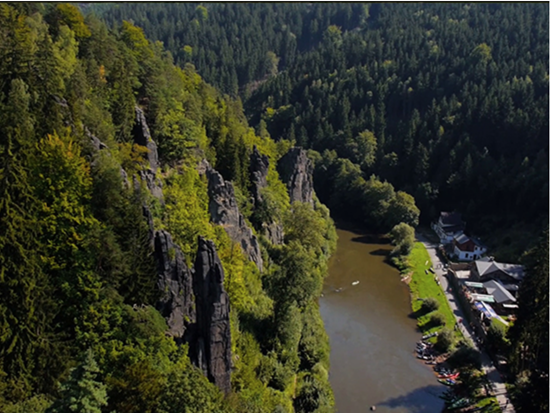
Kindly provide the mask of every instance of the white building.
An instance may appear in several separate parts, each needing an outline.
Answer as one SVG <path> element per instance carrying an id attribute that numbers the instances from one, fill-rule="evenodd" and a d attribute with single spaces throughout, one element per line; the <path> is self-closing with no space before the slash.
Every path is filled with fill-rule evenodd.
<path id="1" fill-rule="evenodd" d="M 480 242 L 461 233 L 453 238 L 453 250 L 454 254 L 459 261 L 471 261 L 479 259 L 487 252 L 487 248 L 483 246 Z"/>
<path id="2" fill-rule="evenodd" d="M 462 220 L 460 213 L 452 212 L 441 212 L 439 218 L 436 222 L 432 223 L 432 229 L 436 232 L 439 237 L 442 244 L 448 244 L 452 242 L 455 236 L 462 234 L 464 229 L 465 224 Z"/>

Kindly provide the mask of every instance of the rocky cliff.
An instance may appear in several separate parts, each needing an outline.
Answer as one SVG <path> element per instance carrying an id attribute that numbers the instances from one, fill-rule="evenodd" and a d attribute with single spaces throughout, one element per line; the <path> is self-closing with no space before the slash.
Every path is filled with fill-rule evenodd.
<path id="1" fill-rule="evenodd" d="M 199 244 L 194 269 L 193 286 L 196 302 L 196 324 L 194 341 L 190 347 L 190 356 L 194 363 L 201 369 L 211 382 L 215 383 L 226 395 L 231 389 L 230 376 L 232 364 L 231 359 L 231 337 L 229 315 L 229 298 L 223 286 L 224 278 L 224 272 L 213 242 L 199 237 Z"/>
<path id="2" fill-rule="evenodd" d="M 305 150 L 300 147 L 293 147 L 279 161 L 277 168 L 282 180 L 287 186 L 291 202 L 297 201 L 311 204 L 313 207 L 313 191 L 312 166 Z"/>
<path id="3" fill-rule="evenodd" d="M 169 332 L 178 343 L 182 343 L 187 330 L 195 321 L 194 301 L 192 291 L 193 286 L 192 273 L 185 263 L 184 256 L 179 246 L 174 243 L 171 236 L 167 231 L 162 230 L 160 231 L 155 231 L 154 240 L 154 255 L 157 263 L 158 275 L 157 285 L 162 294 L 156 305 L 157 310 L 161 313 L 166 320 L 169 328 Z"/>
<path id="4" fill-rule="evenodd" d="M 209 210 L 211 219 L 214 223 L 222 226 L 233 241 L 240 244 L 244 253 L 251 261 L 255 263 L 259 270 L 263 271 L 263 261 L 261 255 L 259 243 L 256 237 L 246 223 L 243 216 L 240 212 L 236 200 L 233 186 L 231 182 L 226 182 L 220 174 L 205 162 L 203 163 L 208 181 Z"/>
<path id="5" fill-rule="evenodd" d="M 266 155 L 262 155 L 258 150 L 256 146 L 253 146 L 253 151 L 250 158 L 250 173 L 252 185 L 252 193 L 254 201 L 256 205 L 262 201 L 261 190 L 267 186 L 267 176 L 269 168 L 269 159 Z"/>
<path id="6" fill-rule="evenodd" d="M 258 208 L 263 200 L 261 193 L 261 190 L 267 186 L 267 178 L 269 167 L 269 159 L 266 155 L 262 155 L 258 150 L 255 145 L 251 155 L 249 168 L 252 186 L 252 194 L 255 208 Z M 261 230 L 264 235 L 274 244 L 283 244 L 284 236 L 282 225 L 281 223 L 272 221 L 273 222 L 263 222 Z"/>
<path id="7" fill-rule="evenodd" d="M 162 183 L 156 176 L 156 172 L 159 166 L 157 145 L 152 138 L 143 111 L 139 107 L 135 107 L 135 111 L 136 115 L 134 127 L 132 132 L 135 143 L 139 145 L 144 146 L 148 149 L 147 158 L 149 164 L 149 168 L 139 172 L 140 180 L 145 183 L 151 194 L 158 199 L 162 203 L 164 203 L 162 188 Z"/>
<path id="8" fill-rule="evenodd" d="M 146 120 L 144 113 L 142 109 L 136 106 L 135 109 L 136 116 L 132 134 L 134 138 L 134 142 L 139 145 L 147 147 L 148 151 L 147 157 L 151 169 L 155 174 L 159 166 L 157 146 L 151 137 L 150 131 L 148 126 Z"/>

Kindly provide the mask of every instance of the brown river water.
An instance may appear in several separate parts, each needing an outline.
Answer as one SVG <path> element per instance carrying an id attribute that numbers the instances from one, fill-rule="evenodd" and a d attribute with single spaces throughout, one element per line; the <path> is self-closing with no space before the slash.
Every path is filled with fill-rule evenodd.
<path id="1" fill-rule="evenodd" d="M 370 411 L 370 406 L 375 405 L 378 413 L 388 412 L 397 413 L 440 413 L 444 404 L 438 397 L 446 388 L 437 381 L 431 368 L 414 357 L 415 344 L 422 336 L 416 329 L 416 322 L 407 316 L 411 313 L 408 288 L 400 279 L 398 271 L 384 262 L 385 256 L 392 248 L 390 244 L 381 244 L 379 239 L 347 230 L 339 229 L 337 250 L 330 262 L 329 275 L 325 281 L 323 295 L 319 300 L 321 313 L 331 346 L 329 379 L 335 395 L 336 411 L 340 413 L 361 413 Z"/>

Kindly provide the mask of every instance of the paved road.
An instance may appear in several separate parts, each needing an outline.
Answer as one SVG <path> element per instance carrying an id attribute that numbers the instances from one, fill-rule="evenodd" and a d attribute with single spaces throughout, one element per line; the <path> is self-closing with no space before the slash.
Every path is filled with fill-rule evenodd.
<path id="1" fill-rule="evenodd" d="M 498 371 L 494 366 L 493 362 L 483 349 L 479 347 L 473 338 L 472 330 L 469 326 L 462 323 L 458 323 L 459 327 L 462 332 L 473 344 L 481 353 L 482 364 L 482 368 L 493 385 L 493 392 L 503 412 L 504 413 L 516 413 L 508 397 L 505 385 Z M 434 270 L 440 282 L 440 285 L 444 292 L 457 321 L 460 319 L 465 320 L 464 315 L 457 302 L 452 292 L 447 279 L 445 276 L 445 271 L 436 251 L 438 244 L 433 243 L 420 233 L 416 233 L 417 240 L 423 243 L 427 250 L 433 265 Z"/>

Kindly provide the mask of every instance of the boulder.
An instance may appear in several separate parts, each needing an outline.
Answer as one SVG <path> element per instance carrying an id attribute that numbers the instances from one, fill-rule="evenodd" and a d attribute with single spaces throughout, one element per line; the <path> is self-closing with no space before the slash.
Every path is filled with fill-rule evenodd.
<path id="1" fill-rule="evenodd" d="M 198 251 L 194 267 L 193 287 L 196 303 L 196 315 L 195 338 L 190 347 L 190 356 L 195 365 L 202 370 L 208 379 L 215 384 L 226 394 L 230 392 L 231 388 L 230 376 L 232 367 L 231 356 L 231 336 L 229 316 L 230 312 L 229 297 L 224 288 L 224 272 L 213 242 L 199 237 Z"/>
<path id="2" fill-rule="evenodd" d="M 278 170 L 282 180 L 287 186 L 291 202 L 297 201 L 314 205 L 313 198 L 313 190 L 312 165 L 305 150 L 300 147 L 293 147 L 280 160 L 278 164 Z"/>
<path id="3" fill-rule="evenodd" d="M 222 226 L 233 241 L 240 244 L 244 253 L 251 261 L 255 263 L 259 270 L 263 271 L 263 263 L 258 240 L 246 223 L 244 217 L 240 212 L 237 203 L 232 183 L 228 181 L 224 181 L 223 176 L 208 165 L 206 167 L 206 174 L 208 181 L 209 209 L 211 218 L 214 223 Z"/>

